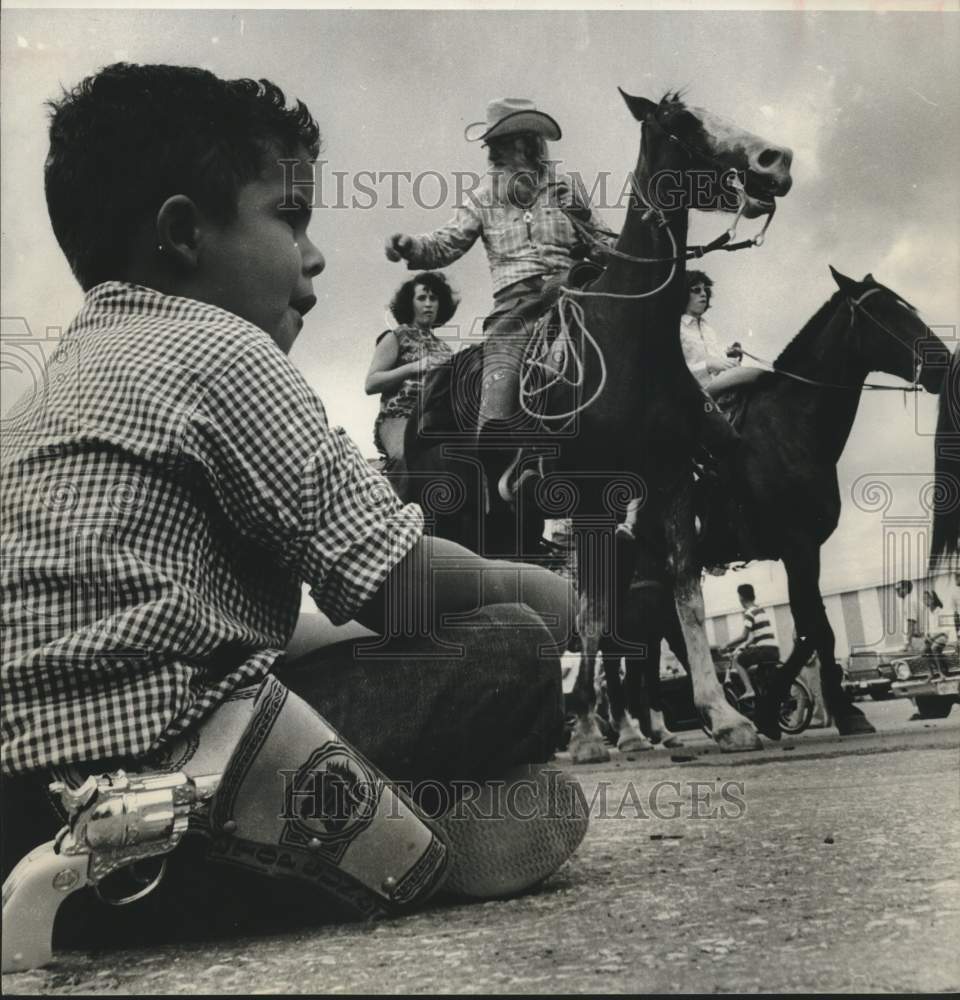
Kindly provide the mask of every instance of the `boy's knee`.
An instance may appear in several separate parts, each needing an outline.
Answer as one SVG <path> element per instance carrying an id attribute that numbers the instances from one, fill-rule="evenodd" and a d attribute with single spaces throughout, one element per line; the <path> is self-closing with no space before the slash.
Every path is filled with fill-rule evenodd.
<path id="1" fill-rule="evenodd" d="M 482 606 L 475 614 L 473 622 L 506 638 L 523 650 L 528 646 L 538 648 L 546 644 L 552 645 L 550 631 L 545 623 L 540 610 L 526 603 L 501 603 Z"/>
<path id="2" fill-rule="evenodd" d="M 525 604 L 498 604 L 484 606 L 477 612 L 474 621 L 476 626 L 465 630 L 466 634 L 461 637 L 468 660 L 477 660 L 478 669 L 488 670 L 494 666 L 502 682 L 539 687 L 545 690 L 559 690 L 561 682 L 560 662 L 553 636 L 538 613 Z"/>

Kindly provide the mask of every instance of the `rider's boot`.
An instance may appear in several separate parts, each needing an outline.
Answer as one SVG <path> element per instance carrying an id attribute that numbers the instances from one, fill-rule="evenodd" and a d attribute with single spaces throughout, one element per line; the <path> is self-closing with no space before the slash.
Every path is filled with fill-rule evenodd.
<path id="1" fill-rule="evenodd" d="M 719 409 L 718 404 L 704 394 L 704 418 L 702 426 L 700 439 L 701 443 L 711 455 L 722 464 L 727 459 L 736 453 L 739 447 L 741 440 L 740 436 Z"/>
<path id="2" fill-rule="evenodd" d="M 734 462 L 742 440 L 719 410 L 716 404 L 704 395 L 704 416 L 700 432 L 701 459 L 698 463 L 700 477 L 698 487 L 700 498 L 696 508 L 700 521 L 700 539 L 706 538 L 710 533 L 724 533 L 725 523 L 732 520 L 728 512 L 730 505 L 735 503 L 735 485 Z"/>
<path id="3" fill-rule="evenodd" d="M 501 383 L 485 386 L 481 422 L 477 437 L 477 449 L 486 482 L 488 515 L 496 538 L 497 554 L 508 558 L 539 554 L 542 547 L 543 516 L 534 502 L 532 484 L 538 473 L 534 459 L 536 452 L 531 446 L 536 422 L 528 415 L 518 412 L 515 398 L 516 380 L 507 374 L 501 382 L 513 382 L 513 389 L 505 391 Z"/>

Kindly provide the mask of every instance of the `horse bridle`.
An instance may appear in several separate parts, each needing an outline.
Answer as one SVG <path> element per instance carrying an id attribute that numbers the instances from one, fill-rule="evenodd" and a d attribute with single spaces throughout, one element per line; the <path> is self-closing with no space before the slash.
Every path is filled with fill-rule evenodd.
<path id="1" fill-rule="evenodd" d="M 866 290 L 856 299 L 852 299 L 848 295 L 846 301 L 850 308 L 850 323 L 853 327 L 857 309 L 875 326 L 885 333 L 906 350 L 912 352 L 914 347 L 907 344 L 862 305 L 863 301 L 878 292 L 885 291 L 892 295 L 896 295 L 891 290 L 881 286 L 876 286 Z M 914 367 L 914 376 L 910 389 L 903 389 L 893 386 L 884 386 L 864 383 L 864 387 L 874 389 L 891 389 L 897 391 L 920 391 L 922 387 L 920 380 L 923 370 L 925 359 L 922 352 Z M 911 308 L 900 297 L 894 296 L 907 308 Z"/>
<path id="2" fill-rule="evenodd" d="M 728 167 L 719 159 L 704 151 L 695 149 L 674 133 L 669 130 L 654 116 L 652 122 L 668 140 L 677 145 L 694 161 L 702 161 L 714 166 L 721 175 L 721 186 L 725 178 L 730 178 L 730 184 L 737 193 L 738 205 L 734 221 L 724 234 L 705 246 L 687 248 L 687 259 L 698 257 L 718 249 L 733 251 L 753 246 L 762 246 L 769 226 L 776 208 L 776 200 L 772 201 L 773 207 L 769 213 L 760 232 L 754 237 L 736 244 L 728 245 L 735 235 L 737 227 L 747 203 L 747 196 L 744 184 L 740 181 L 737 169 L 733 167 Z M 664 212 L 660 211 L 661 217 L 665 222 Z"/>
<path id="3" fill-rule="evenodd" d="M 669 286 L 673 281 L 678 263 L 721 249 L 732 251 L 762 245 L 776 207 L 775 199 L 759 235 L 736 244 L 731 243 L 747 203 L 747 195 L 736 171 L 705 153 L 695 152 L 654 118 L 657 127 L 670 139 L 679 144 L 692 159 L 698 158 L 721 168 L 724 177 L 730 175 L 738 197 L 738 208 L 732 226 L 707 245 L 686 248 L 680 253 L 665 212 L 647 203 L 633 174 L 635 196 L 646 208 L 644 220 L 656 214 L 671 243 L 674 256 L 665 258 L 643 258 L 628 254 L 604 243 L 597 237 L 597 233 L 617 237 L 615 233 L 576 218 L 570 209 L 560 208 L 577 232 L 603 254 L 634 263 L 670 263 L 670 273 L 656 289 L 640 293 L 619 293 L 562 287 L 558 307 L 561 330 L 552 347 L 547 343 L 545 328 L 527 344 L 523 362 L 528 372 L 535 368 L 553 379 L 535 391 L 529 389 L 522 375 L 520 389 L 520 406 L 527 415 L 538 417 L 542 422 L 571 420 L 601 395 L 607 379 L 606 365 L 602 350 L 587 328 L 582 308 L 576 300 L 591 297 L 625 300 L 635 300 L 653 297 Z M 563 413 L 547 415 L 533 411 L 527 404 L 527 397 L 541 394 L 560 381 L 577 390 L 583 386 L 583 363 L 574 349 L 570 326 L 566 314 L 568 308 L 572 314 L 573 322 L 585 339 L 591 343 L 600 361 L 600 375 L 597 387 L 590 399 L 578 403 L 573 409 Z M 572 355 L 576 376 L 571 380 L 564 375 Z"/>
<path id="4" fill-rule="evenodd" d="M 816 387 L 859 391 L 863 389 L 882 391 L 915 392 L 923 390 L 920 380 L 924 365 L 924 359 L 922 355 L 915 365 L 914 379 L 909 386 L 896 386 L 865 382 L 856 385 L 824 382 L 812 379 L 778 368 L 774 364 L 747 351 L 743 350 L 744 355 L 762 364 L 767 365 L 771 373 L 779 374 L 791 379 Z M 883 291 L 894 294 L 891 290 L 881 286 L 876 286 L 866 290 L 855 299 L 846 294 L 843 300 L 850 309 L 849 329 L 855 328 L 857 310 L 878 328 L 887 334 L 908 351 L 912 351 L 911 346 L 907 345 L 892 331 L 866 309 L 862 304 L 864 300 L 877 293 Z"/>
<path id="5" fill-rule="evenodd" d="M 726 166 L 723 162 L 707 153 L 692 148 L 653 117 L 652 122 L 660 132 L 683 149 L 692 160 L 705 162 L 716 167 L 721 174 L 721 181 L 727 177 L 738 198 L 738 205 L 733 222 L 723 233 L 709 243 L 685 247 L 683 253 L 679 252 L 671 232 L 667 229 L 673 248 L 674 255 L 670 257 L 647 258 L 628 254 L 603 242 L 596 234 L 616 238 L 616 233 L 576 218 L 569 209 L 560 207 L 576 230 L 601 254 L 633 263 L 650 264 L 669 263 L 673 265 L 682 261 L 701 258 L 707 254 L 719 250 L 731 252 L 762 245 L 776 209 L 776 200 L 767 216 L 759 233 L 751 238 L 732 243 L 747 203 L 747 196 L 744 184 L 740 182 L 736 168 Z M 635 183 L 631 186 L 636 197 L 645 209 L 644 220 L 658 215 L 660 227 L 666 227 L 668 213 L 661 208 L 651 205 L 643 196 L 635 175 L 631 175 Z M 671 268 L 671 274 L 663 284 L 653 291 L 634 295 L 607 293 L 585 293 L 581 290 L 567 290 L 572 294 L 582 296 L 588 295 L 621 298 L 644 298 L 656 294 L 671 282 L 674 272 Z"/>

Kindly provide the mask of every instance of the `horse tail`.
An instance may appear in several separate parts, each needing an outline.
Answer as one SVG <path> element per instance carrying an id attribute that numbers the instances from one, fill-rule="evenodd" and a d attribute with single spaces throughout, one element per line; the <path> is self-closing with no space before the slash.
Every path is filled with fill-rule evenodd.
<path id="1" fill-rule="evenodd" d="M 929 571 L 931 575 L 952 563 L 955 569 L 960 569 L 960 473 L 960 349 L 953 354 L 946 378 L 941 389 L 935 438 L 935 453 L 933 515 Z"/>

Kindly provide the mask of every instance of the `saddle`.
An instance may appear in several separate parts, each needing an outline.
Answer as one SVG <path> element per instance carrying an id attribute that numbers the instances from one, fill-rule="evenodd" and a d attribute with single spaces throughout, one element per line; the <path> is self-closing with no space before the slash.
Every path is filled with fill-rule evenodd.
<path id="1" fill-rule="evenodd" d="M 459 436 L 475 433 L 475 414 L 471 413 L 470 401 L 461 397 L 465 386 L 468 390 L 479 386 L 482 371 L 483 343 L 466 346 L 427 375 L 423 383 L 416 427 L 418 437 L 438 439 L 448 435 Z M 552 281 L 554 294 L 547 293 L 544 311 L 536 325 L 536 332 L 540 333 L 545 326 L 551 339 L 556 336 L 559 326 L 557 303 L 560 285 L 579 290 L 587 287 L 603 274 L 604 268 L 592 260 L 584 259 L 575 262 L 563 279 Z"/>
<path id="2" fill-rule="evenodd" d="M 744 423 L 749 401 L 752 395 L 752 386 L 748 386 L 741 389 L 735 389 L 722 393 L 716 397 L 711 396 L 719 411 L 723 415 L 738 434 L 742 428 Z"/>
<path id="3" fill-rule="evenodd" d="M 586 288 L 599 278 L 605 271 L 604 267 L 591 259 L 578 260 L 571 268 L 565 283 L 567 287 L 579 290 Z"/>
<path id="4" fill-rule="evenodd" d="M 417 444 L 417 439 L 423 439 L 423 447 L 451 437 L 473 433 L 473 428 L 460 412 L 454 386 L 469 383 L 473 375 L 482 373 L 482 343 L 469 345 L 429 372 L 423 382 L 418 410 L 410 424 L 417 429 L 415 437 L 412 441 L 409 424 L 405 442 L 405 452 L 409 453 L 410 447 Z"/>

